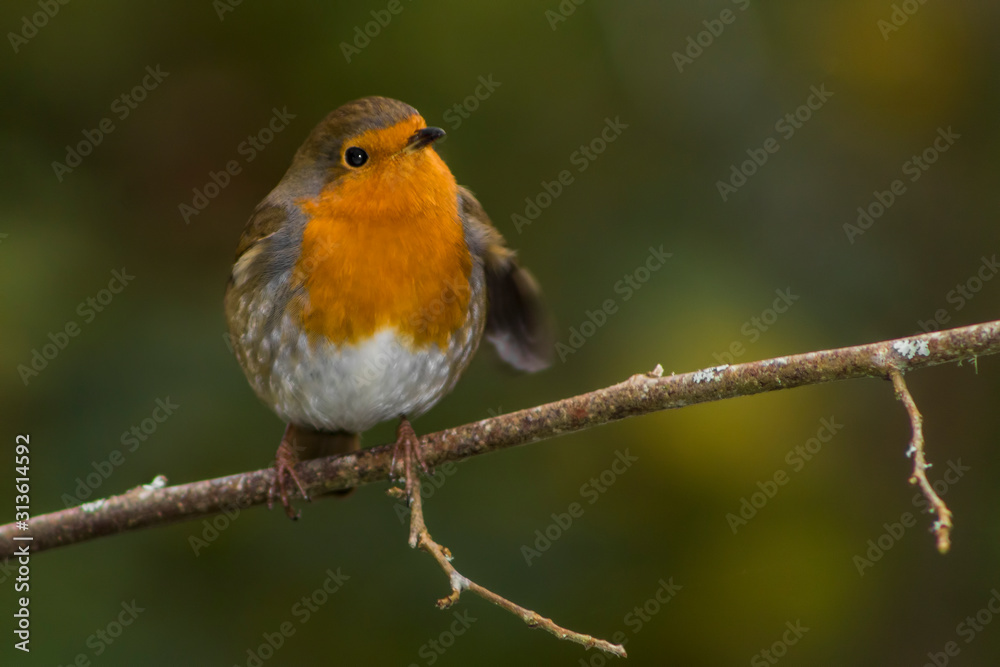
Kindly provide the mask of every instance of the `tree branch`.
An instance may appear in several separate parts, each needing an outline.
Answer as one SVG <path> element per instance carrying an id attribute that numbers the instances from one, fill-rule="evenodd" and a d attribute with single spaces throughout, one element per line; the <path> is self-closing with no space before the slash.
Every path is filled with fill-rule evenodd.
<path id="1" fill-rule="evenodd" d="M 864 377 L 888 379 L 894 369 L 901 372 L 1000 353 L 1000 320 L 872 344 L 802 354 L 729 366 L 721 366 L 681 375 L 662 376 L 660 366 L 652 373 L 633 376 L 624 382 L 574 397 L 426 435 L 421 439 L 423 459 L 431 466 L 515 446 L 527 444 L 633 416 L 695 404 L 803 386 Z M 32 518 L 29 531 L 20 533 L 14 523 L 0 526 L 0 556 L 9 557 L 15 552 L 14 536 L 30 536 L 32 553 L 146 527 L 209 516 L 227 510 L 265 504 L 273 478 L 272 468 L 176 486 L 165 486 L 162 478 L 124 494 Z M 388 479 L 393 446 L 385 445 L 342 456 L 306 461 L 297 468 L 303 482 L 312 496 Z"/>

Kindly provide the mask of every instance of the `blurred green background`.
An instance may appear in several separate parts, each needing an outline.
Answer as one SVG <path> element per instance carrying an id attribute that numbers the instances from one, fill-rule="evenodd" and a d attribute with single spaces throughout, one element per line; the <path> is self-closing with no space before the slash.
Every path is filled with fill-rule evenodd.
<path id="1" fill-rule="evenodd" d="M 401 0 L 393 15 L 385 2 L 69 3 L 48 19 L 37 2 L 18 0 L 0 8 L 4 34 L 0 235 L 2 478 L 12 478 L 14 435 L 31 434 L 32 513 L 61 509 L 83 480 L 119 449 L 124 459 L 90 497 L 119 493 L 162 474 L 179 483 L 266 467 L 284 427 L 254 396 L 225 343 L 222 298 L 240 231 L 257 202 L 277 183 L 302 139 L 329 110 L 370 93 L 403 99 L 450 134 L 437 148 L 543 284 L 563 341 L 609 298 L 618 309 L 576 352 L 538 376 L 513 375 L 485 346 L 455 392 L 414 425 L 427 432 L 599 388 L 661 364 L 670 373 L 716 365 L 735 342 L 740 361 L 905 336 L 944 314 L 950 327 L 998 318 L 1000 284 L 991 261 L 1000 248 L 997 189 L 1000 7 L 988 2 L 916 3 L 862 2 L 540 2 L 480 3 Z M 932 481 L 957 468 L 945 496 L 955 513 L 954 549 L 940 557 L 907 482 L 909 424 L 888 382 L 856 381 L 706 405 L 649 416 L 461 463 L 426 503 L 428 523 L 464 574 L 576 630 L 627 640 L 628 665 L 774 664 L 803 665 L 925 665 L 952 640 L 960 651 L 950 664 L 993 665 L 1000 654 L 1000 625 L 958 626 L 984 609 L 1000 583 L 1000 384 L 996 359 L 912 373 L 908 380 L 925 417 Z M 264 665 L 604 665 L 614 661 L 536 631 L 471 595 L 454 608 L 476 619 L 459 637 L 450 634 L 454 617 L 432 605 L 448 586 L 430 558 L 406 548 L 406 531 L 383 484 L 361 488 L 347 500 L 314 502 L 294 524 L 279 511 L 246 510 L 196 555 L 189 538 L 208 535 L 202 521 L 168 526 L 39 554 L 32 562 L 32 653 L 12 649 L 14 594 L 9 570 L 0 573 L 3 663 L 68 666 L 81 654 L 95 665 L 242 665 L 286 621 L 295 630 Z M 735 535 L 726 518 L 779 470 L 790 479 Z M 529 565 L 523 552 L 575 501 L 584 513 Z M 232 159 L 241 171 L 186 223 L 180 211 Z M 80 329 L 37 376 L 17 371 L 71 321 Z M 616 286 L 660 246 L 673 256 L 628 298 Z M 307 619 L 292 609 L 338 569 L 350 579 Z M 528 226 L 513 220 L 565 169 L 574 179 Z M 179 407 L 138 445 L 123 446 L 122 436 L 168 398 Z M 897 180 L 904 192 L 859 236 L 844 229 Z M 857 561 L 907 511 L 918 519 L 859 575 Z M 267 126 L 276 108 L 295 116 L 250 162 L 241 144 Z M 68 173 L 53 168 L 106 118 L 114 128 Z M 843 427 L 806 463 L 785 457 L 832 419 Z M 628 125 L 592 162 L 576 152 L 599 136 L 609 118 Z M 743 162 L 766 153 L 767 161 L 723 200 L 719 188 Z M 586 485 L 626 452 L 637 460 L 601 493 Z M 122 268 L 135 277 L 97 313 L 87 306 Z M 98 637 L 132 601 L 144 611 L 109 644 Z M 343 47 L 368 25 L 373 36 L 347 60 Z M 664 605 L 650 601 L 670 578 L 681 589 Z M 783 314 L 770 313 L 778 289 L 797 297 Z M 391 440 L 392 424 L 365 434 L 367 445 Z M 927 170 L 903 171 L 929 147 Z M 791 646 L 785 623 L 810 628 Z"/>

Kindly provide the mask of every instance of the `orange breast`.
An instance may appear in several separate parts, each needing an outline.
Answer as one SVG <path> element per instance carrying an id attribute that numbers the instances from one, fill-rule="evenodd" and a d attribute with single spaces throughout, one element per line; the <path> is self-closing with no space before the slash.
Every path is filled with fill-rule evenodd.
<path id="1" fill-rule="evenodd" d="M 298 203 L 310 220 L 304 229 L 301 255 L 294 271 L 294 281 L 307 287 L 308 299 L 300 312 L 304 329 L 342 345 L 360 342 L 383 328 L 394 327 L 419 349 L 435 342 L 443 348 L 451 334 L 464 323 L 470 297 L 469 279 L 472 265 L 457 207 L 457 185 L 449 170 L 434 150 L 428 148 L 394 157 L 371 172 L 348 173 L 326 187 L 318 197 Z"/>

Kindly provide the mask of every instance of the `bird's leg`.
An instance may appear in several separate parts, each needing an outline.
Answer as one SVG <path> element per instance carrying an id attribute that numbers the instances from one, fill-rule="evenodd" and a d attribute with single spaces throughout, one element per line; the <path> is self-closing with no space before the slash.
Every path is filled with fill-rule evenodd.
<path id="1" fill-rule="evenodd" d="M 414 461 L 419 464 L 424 473 L 430 475 L 430 469 L 423 457 L 420 443 L 411 424 L 404 414 L 401 418 L 397 431 L 397 439 L 393 449 L 393 455 L 390 470 L 395 475 L 397 460 L 402 458 L 403 474 L 405 481 L 407 497 L 412 500 L 414 493 L 419 493 L 419 474 L 415 468 Z"/>
<path id="2" fill-rule="evenodd" d="M 290 422 L 287 426 L 275 456 L 275 478 L 268 495 L 268 509 L 272 508 L 275 497 L 279 497 L 287 515 L 291 519 L 295 520 L 299 518 L 299 512 L 294 509 L 289 498 L 287 482 L 288 476 L 294 482 L 302 496 L 307 501 L 311 500 L 295 470 L 295 465 L 300 461 L 293 438 L 294 428 Z"/>

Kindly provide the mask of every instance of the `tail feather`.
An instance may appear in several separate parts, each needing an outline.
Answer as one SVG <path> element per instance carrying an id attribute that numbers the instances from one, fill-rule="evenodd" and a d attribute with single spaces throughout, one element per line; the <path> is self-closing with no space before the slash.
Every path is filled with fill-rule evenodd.
<path id="1" fill-rule="evenodd" d="M 496 348 L 501 358 L 519 370 L 533 372 L 550 366 L 554 355 L 554 339 L 552 323 L 542 300 L 540 288 L 531 274 L 519 265 L 515 253 L 507 247 L 502 236 L 493 226 L 481 205 L 467 188 L 459 188 L 460 206 L 470 248 L 483 261 L 487 296 L 486 336 Z"/>
<path id="2" fill-rule="evenodd" d="M 552 363 L 553 351 L 553 338 L 549 319 L 541 297 L 540 290 L 532 275 L 518 264 L 512 253 L 506 253 L 507 257 L 495 258 L 487 254 L 486 269 L 486 279 L 488 306 L 487 312 L 486 335 L 503 359 L 519 370 L 533 372 L 546 368 Z"/>

